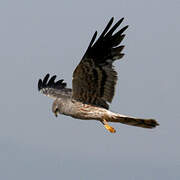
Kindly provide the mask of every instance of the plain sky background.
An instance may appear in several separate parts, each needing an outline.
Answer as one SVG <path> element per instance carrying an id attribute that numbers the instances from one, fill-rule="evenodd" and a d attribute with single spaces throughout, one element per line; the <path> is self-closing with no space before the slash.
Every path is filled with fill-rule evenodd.
<path id="1" fill-rule="evenodd" d="M 153 0 L 149 1 L 143 0 L 113 0 L 109 1 L 85 0 L 68 1 L 62 0 L 32 0 L 28 1 L 18 0 L 14 1 L 6 0 L 0 0 L 0 81 L 1 85 L 0 102 L 0 123 L 0 180 L 57 180 L 61 179 L 74 180 L 107 180 L 112 179 L 135 180 L 180 180 L 180 94 L 180 0 Z M 59 78 L 64 78 L 70 88 L 71 86 L 72 73 L 83 55 L 95 30 L 101 32 L 112 16 L 118 21 L 121 17 L 125 17 L 122 27 L 126 25 L 130 25 L 126 33 L 126 37 L 123 42 L 126 46 L 124 50 L 125 56 L 122 60 L 115 63 L 119 76 L 115 97 L 110 108 L 115 112 L 147 118 L 152 117 L 157 119 L 160 124 L 158 128 L 151 130 L 127 126 L 120 124 L 112 124 L 117 130 L 116 134 L 109 134 L 100 123 L 95 121 L 82 121 L 63 116 L 55 118 L 51 111 L 52 100 L 40 94 L 37 89 L 38 79 L 43 77 L 46 73 L 57 74 Z"/>

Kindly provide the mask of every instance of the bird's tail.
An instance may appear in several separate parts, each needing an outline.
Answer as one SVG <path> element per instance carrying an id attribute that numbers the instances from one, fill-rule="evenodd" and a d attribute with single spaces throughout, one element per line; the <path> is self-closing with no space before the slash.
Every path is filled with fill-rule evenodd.
<path id="1" fill-rule="evenodd" d="M 145 119 L 132 117 L 119 114 L 117 114 L 113 113 L 108 119 L 108 121 L 113 122 L 117 122 L 122 123 L 128 125 L 140 127 L 145 128 L 154 128 L 159 125 L 157 121 L 153 119 Z"/>

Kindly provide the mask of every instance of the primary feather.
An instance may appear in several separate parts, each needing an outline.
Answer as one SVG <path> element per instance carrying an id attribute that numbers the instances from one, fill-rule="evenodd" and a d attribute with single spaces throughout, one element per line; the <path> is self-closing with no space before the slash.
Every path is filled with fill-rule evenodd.
<path id="1" fill-rule="evenodd" d="M 56 98 L 64 96 L 71 96 L 72 92 L 72 89 L 68 88 L 66 88 L 66 84 L 63 79 L 59 80 L 55 82 L 56 76 L 57 75 L 52 76 L 49 80 L 50 75 L 48 73 L 44 78 L 43 80 L 39 79 L 38 84 L 38 90 L 44 94 L 44 95 L 54 98 Z"/>

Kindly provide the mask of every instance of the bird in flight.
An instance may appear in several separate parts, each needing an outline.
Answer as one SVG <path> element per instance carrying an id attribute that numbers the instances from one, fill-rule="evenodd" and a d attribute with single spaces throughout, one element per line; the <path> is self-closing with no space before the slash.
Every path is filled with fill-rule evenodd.
<path id="1" fill-rule="evenodd" d="M 109 122 L 123 123 L 124 124 L 145 128 L 155 128 L 158 124 L 156 120 L 152 119 L 146 119 L 133 117 L 124 115 L 117 113 L 112 112 L 109 110 L 109 103 L 111 103 L 114 95 L 116 82 L 117 82 L 117 73 L 114 68 L 113 63 L 115 61 L 122 58 L 124 55 L 122 51 L 124 47 L 121 43 L 125 36 L 124 32 L 129 26 L 122 27 L 119 31 L 115 32 L 115 31 L 119 26 L 122 22 L 124 18 L 120 19 L 116 24 L 112 26 L 114 18 L 112 17 L 103 31 L 96 41 L 97 31 L 95 32 L 85 53 L 83 57 L 73 73 L 72 89 L 66 88 L 66 84 L 63 79 L 55 81 L 56 75 L 51 77 L 48 73 L 43 79 L 39 79 L 38 86 L 38 90 L 45 95 L 51 97 L 55 99 L 52 106 L 52 110 L 56 117 L 60 114 L 70 116 L 77 119 L 88 120 L 96 120 L 100 121 L 109 132 L 113 133 L 117 132 L 113 127 L 109 125 Z"/>

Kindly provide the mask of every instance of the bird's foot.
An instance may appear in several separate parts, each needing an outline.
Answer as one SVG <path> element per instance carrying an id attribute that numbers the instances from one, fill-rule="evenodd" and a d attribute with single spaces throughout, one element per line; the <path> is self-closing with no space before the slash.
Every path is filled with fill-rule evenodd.
<path id="1" fill-rule="evenodd" d="M 116 131 L 113 127 L 108 124 L 105 124 L 104 127 L 111 133 L 115 133 Z"/>

